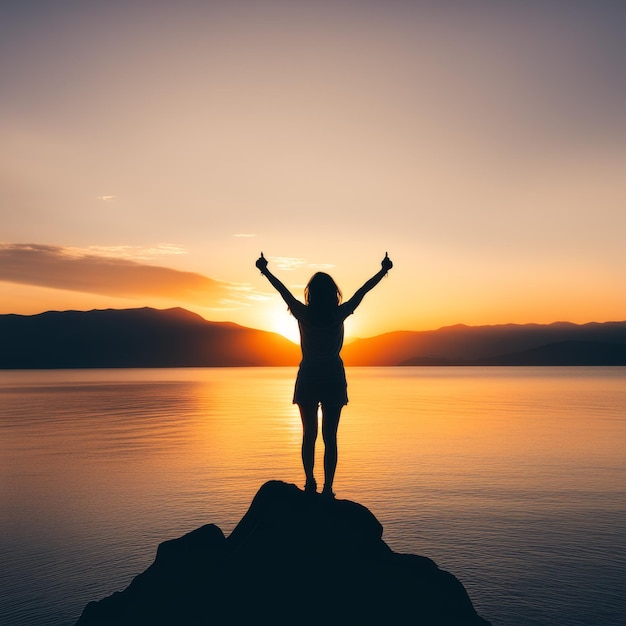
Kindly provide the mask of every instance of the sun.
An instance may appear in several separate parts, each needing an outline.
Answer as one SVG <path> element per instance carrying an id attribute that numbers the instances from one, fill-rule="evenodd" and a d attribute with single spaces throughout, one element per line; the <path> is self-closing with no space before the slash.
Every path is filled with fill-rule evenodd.
<path id="1" fill-rule="evenodd" d="M 288 311 L 283 310 L 275 313 L 272 317 L 271 323 L 273 331 L 283 336 L 294 343 L 299 344 L 300 339 L 297 321 Z"/>

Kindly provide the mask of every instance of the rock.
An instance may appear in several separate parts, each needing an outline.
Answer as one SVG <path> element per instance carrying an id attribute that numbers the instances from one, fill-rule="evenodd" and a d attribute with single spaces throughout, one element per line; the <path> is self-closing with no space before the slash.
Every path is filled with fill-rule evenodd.
<path id="1" fill-rule="evenodd" d="M 271 480 L 260 488 L 248 511 L 227 539 L 216 525 L 206 525 L 180 538 L 162 543 L 158 549 L 155 562 L 123 591 L 86 606 L 76 626 L 117 625 L 258 624 L 414 624 L 438 626 L 488 626 L 488 622 L 477 615 L 464 588 L 456 578 L 425 557 L 394 553 L 382 539 L 382 526 L 367 508 L 354 502 L 306 494 L 295 486 Z"/>

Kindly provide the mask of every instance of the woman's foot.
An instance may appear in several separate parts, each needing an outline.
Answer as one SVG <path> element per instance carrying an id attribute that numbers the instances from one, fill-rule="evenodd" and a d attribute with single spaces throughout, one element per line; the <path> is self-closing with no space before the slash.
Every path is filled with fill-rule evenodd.
<path id="1" fill-rule="evenodd" d="M 315 479 L 308 479 L 305 484 L 305 485 L 304 489 L 305 493 L 316 493 L 317 491 L 317 484 Z"/>
<path id="2" fill-rule="evenodd" d="M 322 491 L 322 496 L 327 497 L 325 498 L 333 499 L 335 498 L 335 494 L 332 490 L 332 488 L 325 485 Z"/>

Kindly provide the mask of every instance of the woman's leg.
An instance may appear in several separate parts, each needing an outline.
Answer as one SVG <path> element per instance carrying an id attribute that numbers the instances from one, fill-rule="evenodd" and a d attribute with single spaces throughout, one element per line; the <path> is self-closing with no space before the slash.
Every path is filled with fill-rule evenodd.
<path id="1" fill-rule="evenodd" d="M 324 468 L 325 480 L 323 493 L 332 494 L 332 487 L 337 464 L 338 455 L 337 444 L 337 432 L 342 409 L 342 405 L 329 406 L 322 404 L 322 433 L 325 447 L 324 458 Z"/>
<path id="2" fill-rule="evenodd" d="M 318 409 L 317 404 L 298 404 L 300 412 L 303 428 L 303 437 L 301 455 L 306 478 L 305 490 L 316 491 L 316 485 L 314 475 L 315 445 L 318 433 Z"/>

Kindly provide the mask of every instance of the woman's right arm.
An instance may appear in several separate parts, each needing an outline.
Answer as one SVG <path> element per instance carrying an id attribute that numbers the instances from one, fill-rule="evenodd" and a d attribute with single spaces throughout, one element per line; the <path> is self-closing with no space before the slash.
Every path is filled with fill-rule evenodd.
<path id="1" fill-rule="evenodd" d="M 261 271 L 261 274 L 265 276 L 273 287 L 276 289 L 293 313 L 293 307 L 297 307 L 300 302 L 295 298 L 284 284 L 267 268 L 268 262 L 261 252 L 261 255 L 254 265 Z"/>

